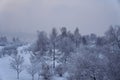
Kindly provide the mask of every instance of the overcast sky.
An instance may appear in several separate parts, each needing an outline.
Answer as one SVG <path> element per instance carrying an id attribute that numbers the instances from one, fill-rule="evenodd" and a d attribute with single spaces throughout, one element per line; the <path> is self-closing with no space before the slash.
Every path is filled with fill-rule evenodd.
<path id="1" fill-rule="evenodd" d="M 52 27 L 57 27 L 58 29 L 63 26 L 65 26 L 70 30 L 72 31 L 76 28 L 74 27 L 79 27 L 81 35 L 82 34 L 86 34 L 95 33 L 99 35 L 103 35 L 110 25 L 119 25 L 120 23 L 120 3 L 117 1 L 119 0 L 0 0 L 0 34 L 10 36 L 8 37 L 18 36 L 24 39 L 30 39 L 32 40 L 36 34 L 36 31 L 39 30 L 44 30 L 48 32 L 49 33 L 50 32 Z"/>

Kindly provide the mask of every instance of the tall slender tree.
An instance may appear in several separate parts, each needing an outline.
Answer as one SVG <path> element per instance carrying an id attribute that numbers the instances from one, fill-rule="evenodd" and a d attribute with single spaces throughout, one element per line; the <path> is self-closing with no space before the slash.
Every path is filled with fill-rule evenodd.
<path id="1" fill-rule="evenodd" d="M 74 32 L 74 39 L 76 47 L 76 48 L 79 47 L 81 40 L 81 36 L 79 32 L 79 29 L 77 27 Z"/>
<path id="2" fill-rule="evenodd" d="M 62 27 L 61 30 L 61 36 L 62 38 L 67 37 L 67 31 L 66 27 Z"/>
<path id="3" fill-rule="evenodd" d="M 48 49 L 48 38 L 46 33 L 42 31 L 40 33 L 38 30 L 38 38 L 36 42 L 35 46 L 33 50 L 33 53 L 39 58 L 43 56 L 44 54 L 45 56 L 45 54 Z"/>
<path id="4" fill-rule="evenodd" d="M 52 47 L 53 59 L 53 68 L 55 68 L 55 56 L 56 52 L 55 49 L 56 51 L 56 46 L 57 34 L 58 34 L 56 28 L 54 28 L 53 27 L 52 32 L 50 35 L 50 42 L 52 46 L 50 47 Z"/>

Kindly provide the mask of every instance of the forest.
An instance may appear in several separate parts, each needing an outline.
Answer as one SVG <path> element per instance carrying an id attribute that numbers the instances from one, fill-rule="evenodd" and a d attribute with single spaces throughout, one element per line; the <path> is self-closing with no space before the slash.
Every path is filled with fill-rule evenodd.
<path id="1" fill-rule="evenodd" d="M 79 30 L 81 28 L 75 28 L 74 32 L 68 31 L 66 27 L 61 27 L 59 30 L 53 27 L 50 33 L 51 34 L 48 34 L 44 31 L 37 31 L 37 36 L 35 41 L 30 43 L 31 42 L 27 42 L 21 41 L 18 37 L 14 37 L 12 40 L 8 40 L 7 36 L 1 36 L 0 39 L 0 80 L 120 80 L 120 28 L 119 24 L 114 26 L 110 26 L 103 36 L 99 36 L 93 33 L 86 35 L 82 35 Z"/>

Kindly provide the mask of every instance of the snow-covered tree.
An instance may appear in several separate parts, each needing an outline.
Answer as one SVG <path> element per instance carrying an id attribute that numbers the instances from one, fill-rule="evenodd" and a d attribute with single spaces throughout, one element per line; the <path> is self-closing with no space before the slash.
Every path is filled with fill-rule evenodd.
<path id="1" fill-rule="evenodd" d="M 42 68 L 43 62 L 41 63 L 40 61 L 37 65 L 37 70 L 38 80 L 40 80 L 40 77 L 42 73 Z"/>
<path id="2" fill-rule="evenodd" d="M 119 51 L 120 53 L 120 26 L 116 25 L 117 26 L 110 26 L 110 27 L 105 34 L 105 38 L 107 42 L 105 46 L 107 47 L 103 50 L 107 50 L 106 55 L 107 56 L 109 60 L 109 65 L 108 63 L 109 68 L 108 66 L 109 71 L 108 71 L 110 79 L 113 80 L 119 80 L 120 79 L 119 75 L 120 77 L 120 71 L 119 66 L 120 68 L 119 60 L 120 62 L 120 56 Z"/>
<path id="3" fill-rule="evenodd" d="M 108 67 L 108 74 L 110 75 L 108 75 L 111 80 L 119 80 L 120 78 L 120 71 L 119 66 L 120 68 L 120 62 L 119 64 L 120 60 L 120 54 L 118 53 L 114 53 L 116 52 L 112 53 L 107 53 L 107 56 L 109 60 Z"/>
<path id="4" fill-rule="evenodd" d="M 70 31 L 68 31 L 67 34 L 68 36 L 71 40 L 72 41 L 74 42 L 74 34 Z"/>
<path id="5" fill-rule="evenodd" d="M 106 37 L 106 39 L 107 39 L 109 44 L 116 45 L 120 50 L 120 26 L 111 26 L 107 32 L 105 33 Z"/>
<path id="6" fill-rule="evenodd" d="M 61 64 L 57 66 L 55 70 L 55 73 L 59 75 L 61 77 L 63 77 L 63 75 L 65 71 L 65 66 L 62 64 Z"/>
<path id="7" fill-rule="evenodd" d="M 103 55 L 95 48 L 91 49 L 93 48 L 89 48 L 84 47 L 80 48 L 80 49 L 79 53 L 75 53 L 73 54 L 71 59 L 70 60 L 70 64 L 68 66 L 69 71 L 70 75 L 69 79 L 72 80 L 88 80 L 86 79 L 91 80 L 106 80 L 108 79 L 107 72 L 107 66 L 108 68 L 107 64 L 108 62 L 106 58 L 107 57 L 102 57 L 98 55 L 100 55 L 105 56 Z"/>
<path id="8" fill-rule="evenodd" d="M 28 65 L 27 70 L 28 74 L 30 74 L 32 78 L 32 80 L 34 80 L 34 76 L 37 72 L 37 64 L 36 57 L 33 55 L 31 55 L 30 60 L 30 65 Z"/>
<path id="9" fill-rule="evenodd" d="M 42 70 L 41 75 L 43 78 L 43 80 L 51 80 L 52 74 L 50 69 L 51 69 L 49 65 L 45 63 L 43 63 L 42 66 Z"/>
<path id="10" fill-rule="evenodd" d="M 6 36 L 1 36 L 0 39 L 0 46 L 5 46 L 8 42 L 8 40 Z"/>
<path id="11" fill-rule="evenodd" d="M 66 27 L 62 27 L 61 30 L 61 38 L 67 37 L 67 31 Z"/>
<path id="12" fill-rule="evenodd" d="M 102 46 L 106 44 L 106 41 L 104 37 L 97 37 L 96 44 L 98 46 Z"/>
<path id="13" fill-rule="evenodd" d="M 57 41 L 57 35 L 58 37 L 57 33 L 58 35 L 56 28 L 54 28 L 53 27 L 52 32 L 50 35 L 50 41 L 52 49 L 53 57 L 53 68 L 55 68 L 55 58 L 56 53 L 55 49 L 56 51 Z"/>
<path id="14" fill-rule="evenodd" d="M 5 55 L 9 55 L 14 54 L 12 55 L 17 54 L 17 46 L 13 45 L 7 45 L 9 46 L 5 46 L 2 50 L 2 52 L 1 50 L 3 57 Z"/>
<path id="15" fill-rule="evenodd" d="M 48 49 L 48 38 L 46 33 L 42 31 L 40 33 L 38 30 L 38 38 L 35 44 L 35 46 L 33 50 L 33 52 L 37 57 L 41 57 L 41 56 L 45 55 L 45 54 Z"/>
<path id="16" fill-rule="evenodd" d="M 92 41 L 96 41 L 97 37 L 97 35 L 93 33 L 91 33 L 90 36 L 90 40 Z"/>
<path id="17" fill-rule="evenodd" d="M 74 32 L 74 39 L 76 47 L 76 48 L 79 47 L 81 40 L 81 36 L 79 32 L 79 29 L 77 27 Z"/>
<path id="18" fill-rule="evenodd" d="M 42 59 L 37 59 L 35 63 L 37 63 L 35 67 L 37 71 L 38 79 L 38 80 L 42 80 L 40 78 L 42 75 L 44 70 L 45 60 L 44 58 L 40 58 Z"/>
<path id="19" fill-rule="evenodd" d="M 17 79 L 19 80 L 19 76 L 23 69 L 23 66 L 24 58 L 17 54 L 15 54 L 12 58 L 10 64 L 11 68 L 17 72 Z"/>
<path id="20" fill-rule="evenodd" d="M 14 42 L 12 43 L 16 43 L 20 42 L 20 41 L 18 37 L 13 37 L 12 41 Z"/>
<path id="21" fill-rule="evenodd" d="M 71 52 L 74 52 L 74 45 L 70 38 L 67 37 L 62 39 L 61 40 L 59 43 L 59 50 L 62 54 L 63 52 L 63 54 L 62 60 L 65 64 L 67 60 L 70 56 Z"/>
<path id="22" fill-rule="evenodd" d="M 88 37 L 86 36 L 82 36 L 82 43 L 83 45 L 87 45 L 88 43 L 88 39 L 87 41 Z"/>

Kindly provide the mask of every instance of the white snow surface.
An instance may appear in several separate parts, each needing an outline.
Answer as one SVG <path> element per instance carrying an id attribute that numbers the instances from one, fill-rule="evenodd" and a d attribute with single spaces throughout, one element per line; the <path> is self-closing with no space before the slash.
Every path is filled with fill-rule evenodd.
<path id="1" fill-rule="evenodd" d="M 0 58 L 0 80 L 17 80 L 16 75 L 16 71 L 13 70 L 10 66 L 10 62 L 11 56 L 7 56 Z M 18 49 L 18 53 L 19 55 L 24 57 L 24 65 L 23 63 L 24 67 L 24 68 L 28 67 L 26 66 L 30 64 L 29 57 L 30 59 L 31 52 L 26 49 L 31 45 L 23 45 L 25 46 L 18 47 L 17 51 Z M 27 72 L 25 68 L 20 74 L 20 80 L 31 80 L 31 77 Z M 65 77 L 53 76 L 53 78 L 51 79 L 56 80 L 66 80 L 66 78 Z M 47 62 L 50 66 L 52 63 L 52 61 L 47 61 Z M 35 80 L 37 80 L 37 75 L 34 76 L 36 76 Z M 57 63 L 56 61 L 56 65 L 59 65 Z"/>
<path id="2" fill-rule="evenodd" d="M 3 48 L 3 46 L 0 46 L 0 52 Z"/>
<path id="3" fill-rule="evenodd" d="M 10 64 L 11 56 L 6 56 L 1 58 L 0 59 L 0 79 L 3 80 L 16 80 L 16 73 L 10 66 Z M 21 54 L 21 50 L 25 50 L 24 49 L 25 46 L 21 46 L 23 47 L 19 47 L 18 50 L 18 54 L 24 57 L 24 65 L 25 67 L 28 63 L 29 65 L 29 60 L 30 54 L 26 54 L 29 52 L 22 52 Z M 23 70 L 20 74 L 20 80 L 30 80 L 30 76 L 27 74 L 26 70 Z M 26 45 L 26 47 L 27 47 L 27 46 Z M 21 76 L 21 74 L 22 74 L 22 75 Z"/>

